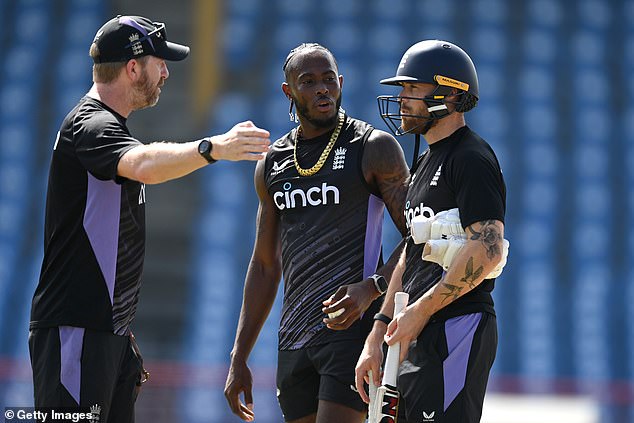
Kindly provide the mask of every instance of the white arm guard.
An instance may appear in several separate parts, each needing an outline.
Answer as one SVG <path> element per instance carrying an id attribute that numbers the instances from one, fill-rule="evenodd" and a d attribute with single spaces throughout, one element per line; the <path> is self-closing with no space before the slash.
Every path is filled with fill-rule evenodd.
<path id="1" fill-rule="evenodd" d="M 458 207 L 450 210 L 443 211 L 430 218 L 420 215 L 413 218 L 411 222 L 411 234 L 414 241 L 417 244 L 425 243 L 429 240 L 447 239 L 453 236 L 466 236 L 461 224 Z"/>
<path id="2" fill-rule="evenodd" d="M 422 259 L 436 263 L 442 266 L 445 271 L 448 270 L 456 255 L 466 243 L 466 238 L 457 236 L 453 236 L 448 239 L 432 239 L 427 241 L 423 249 Z M 491 279 L 499 276 L 507 262 L 508 251 L 510 245 L 508 241 L 504 238 L 502 250 L 502 259 L 495 269 L 488 274 L 485 279 Z"/>

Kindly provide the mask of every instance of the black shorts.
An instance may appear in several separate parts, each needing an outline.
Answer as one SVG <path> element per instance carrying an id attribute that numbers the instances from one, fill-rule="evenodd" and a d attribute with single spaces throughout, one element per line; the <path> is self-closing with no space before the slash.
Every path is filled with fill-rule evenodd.
<path id="1" fill-rule="evenodd" d="M 277 386 L 278 390 L 278 400 L 286 421 L 295 420 L 317 412 L 319 399 L 344 405 L 358 411 L 367 411 L 367 406 L 361 399 L 355 387 L 355 367 L 364 344 L 364 340 L 347 340 L 296 350 L 286 350 L 278 352 Z"/>
<path id="2" fill-rule="evenodd" d="M 96 405 L 100 407 L 99 423 L 134 423 L 134 406 L 137 396 L 137 385 L 141 380 L 142 364 L 132 350 L 130 337 L 116 335 L 110 332 L 97 331 L 81 328 L 63 326 L 61 327 L 31 329 L 29 337 L 29 345 L 34 386 L 35 407 L 58 408 L 91 407 Z"/>
<path id="3" fill-rule="evenodd" d="M 399 404 L 399 415 L 403 421 L 412 422 L 459 423 L 479 422 L 489 374 L 496 355 L 497 343 L 497 327 L 495 315 L 483 312 L 459 316 L 446 321 L 430 322 L 410 346 L 407 359 L 401 364 L 398 386 L 402 398 Z"/>

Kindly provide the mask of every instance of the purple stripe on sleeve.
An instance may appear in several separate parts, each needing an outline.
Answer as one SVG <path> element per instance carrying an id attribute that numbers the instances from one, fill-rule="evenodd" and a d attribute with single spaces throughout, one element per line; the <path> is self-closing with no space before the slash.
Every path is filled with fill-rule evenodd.
<path id="1" fill-rule="evenodd" d="M 447 343 L 448 355 L 443 363 L 444 385 L 444 410 L 446 411 L 449 406 L 463 388 L 466 380 L 467 367 L 474 335 L 482 316 L 482 313 L 474 313 L 450 319 L 445 322 L 445 332 Z"/>
<path id="2" fill-rule="evenodd" d="M 59 333 L 61 349 L 60 354 L 61 361 L 60 372 L 60 379 L 61 383 L 75 400 L 79 406 L 80 402 L 81 372 L 81 358 L 83 346 L 84 328 L 80 328 L 67 326 L 59 326 Z"/>
<path id="3" fill-rule="evenodd" d="M 119 231 L 121 192 L 121 187 L 113 181 L 100 181 L 88 173 L 88 187 L 86 208 L 83 223 L 87 235 L 105 280 L 112 305 L 115 281 Z"/>
<path id="4" fill-rule="evenodd" d="M 375 273 L 377 266 L 379 257 L 382 238 L 382 229 L 384 209 L 385 207 L 383 201 L 374 195 L 370 195 L 368 204 L 367 222 L 364 249 L 364 272 L 363 277 L 366 278 Z"/>

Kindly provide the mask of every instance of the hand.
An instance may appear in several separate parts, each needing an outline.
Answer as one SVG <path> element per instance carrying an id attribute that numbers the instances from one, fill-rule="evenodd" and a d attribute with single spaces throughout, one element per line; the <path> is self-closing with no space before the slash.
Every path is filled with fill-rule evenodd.
<path id="1" fill-rule="evenodd" d="M 335 312 L 343 308 L 343 313 L 333 318 L 324 318 L 323 321 L 329 329 L 336 330 L 344 330 L 350 327 L 353 323 L 359 319 L 378 295 L 371 278 L 361 282 L 339 287 L 335 293 L 322 303 L 325 307 L 321 310 L 327 314 Z"/>
<path id="2" fill-rule="evenodd" d="M 268 131 L 257 127 L 250 121 L 246 121 L 237 124 L 230 130 L 224 134 L 212 137 L 211 141 L 213 145 L 211 155 L 214 160 L 222 160 L 237 161 L 244 160 L 256 161 L 265 157 L 266 153 L 269 149 L 270 141 L 270 135 Z"/>
<path id="3" fill-rule="evenodd" d="M 386 327 L 383 323 L 380 323 L 381 327 L 377 323 L 366 340 L 362 352 L 359 357 L 355 370 L 355 385 L 360 396 L 365 403 L 369 403 L 370 399 L 365 390 L 364 382 L 370 385 L 369 374 L 370 370 L 372 373 L 373 382 L 377 387 L 381 385 L 381 364 L 383 361 L 383 352 L 382 348 L 383 338 Z"/>
<path id="4" fill-rule="evenodd" d="M 422 308 L 418 302 L 407 307 L 393 319 L 387 327 L 387 331 L 384 338 L 386 343 L 390 346 L 400 342 L 400 362 L 403 362 L 408 353 L 410 343 L 416 339 L 429 321 L 430 317 Z"/>
<path id="5" fill-rule="evenodd" d="M 254 420 L 252 389 L 252 376 L 250 370 L 244 361 L 240 362 L 235 362 L 232 360 L 226 382 L 224 392 L 226 398 L 233 413 L 240 417 L 243 420 L 250 422 Z M 243 392 L 246 405 L 240 401 L 240 393 Z"/>

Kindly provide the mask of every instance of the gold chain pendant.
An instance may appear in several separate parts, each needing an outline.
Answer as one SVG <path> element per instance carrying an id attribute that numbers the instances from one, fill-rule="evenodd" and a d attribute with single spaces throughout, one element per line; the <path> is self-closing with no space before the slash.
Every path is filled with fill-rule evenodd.
<path id="1" fill-rule="evenodd" d="M 329 141 L 315 165 L 308 169 L 301 168 L 298 162 L 297 155 L 297 148 L 299 140 L 299 134 L 301 130 L 301 126 L 297 128 L 295 138 L 294 153 L 293 151 L 294 164 L 300 176 L 311 176 L 315 174 L 320 170 L 327 159 L 330 152 L 336 142 L 345 120 L 345 114 L 339 110 L 337 126 L 331 136 Z"/>

